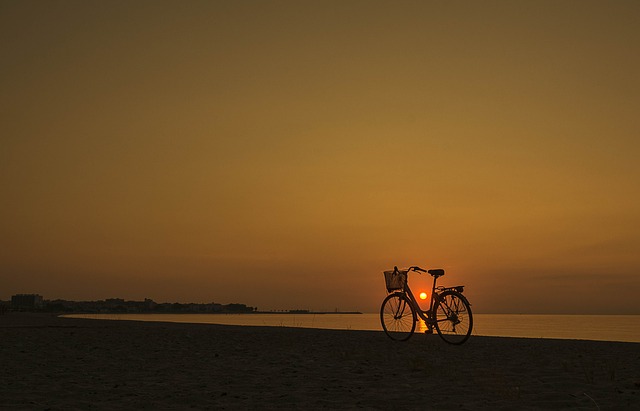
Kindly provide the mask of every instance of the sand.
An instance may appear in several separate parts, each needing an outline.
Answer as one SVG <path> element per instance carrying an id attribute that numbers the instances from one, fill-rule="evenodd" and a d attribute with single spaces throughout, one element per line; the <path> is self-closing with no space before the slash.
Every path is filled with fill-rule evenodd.
<path id="1" fill-rule="evenodd" d="M 435 335 L 415 335 L 409 342 L 400 343 L 389 340 L 382 332 L 321 330 L 275 327 L 247 327 L 75 319 L 44 315 L 8 313 L 0 316 L 0 410 L 236 409 L 442 409 L 463 410 L 562 409 L 605 410 L 640 409 L 640 344 L 607 342 L 483 337 L 474 336 L 463 346 L 448 346 Z"/>

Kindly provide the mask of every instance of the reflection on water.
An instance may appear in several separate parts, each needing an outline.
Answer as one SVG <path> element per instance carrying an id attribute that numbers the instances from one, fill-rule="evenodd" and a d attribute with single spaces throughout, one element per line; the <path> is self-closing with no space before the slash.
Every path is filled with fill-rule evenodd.
<path id="1" fill-rule="evenodd" d="M 474 316 L 474 334 L 481 335 L 529 337 L 536 338 L 579 339 L 613 341 L 640 342 L 640 315 L 509 315 L 486 314 Z"/>
<path id="2" fill-rule="evenodd" d="M 640 342 L 640 315 L 529 315 L 499 314 L 475 314 L 473 335 L 540 338 L 579 339 L 613 341 Z M 159 321 L 174 322 L 224 324 L 230 325 L 292 327 L 349 330 L 370 330 L 381 331 L 379 314 L 76 314 L 67 317 L 114 320 Z M 420 319 L 416 327 L 416 333 L 424 333 L 428 328 Z"/>
<path id="3" fill-rule="evenodd" d="M 419 319 L 418 320 L 416 326 L 415 332 L 418 333 L 424 333 L 428 331 L 428 328 L 426 324 L 423 320 Z"/>

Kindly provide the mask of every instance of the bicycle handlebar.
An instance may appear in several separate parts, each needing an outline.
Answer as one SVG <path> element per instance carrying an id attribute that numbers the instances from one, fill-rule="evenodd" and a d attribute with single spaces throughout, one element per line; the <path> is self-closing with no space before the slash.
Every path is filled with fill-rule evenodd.
<path id="1" fill-rule="evenodd" d="M 417 266 L 412 266 L 408 268 L 407 271 L 413 271 L 411 270 L 418 272 L 426 272 L 428 271 Z M 398 272 L 398 270 L 397 266 L 394 266 L 394 272 Z"/>
<path id="2" fill-rule="evenodd" d="M 428 271 L 417 266 L 412 266 L 408 268 L 407 271 L 412 271 L 412 270 L 416 272 L 426 272 Z M 397 266 L 394 266 L 394 272 L 397 273 L 399 271 Z"/>

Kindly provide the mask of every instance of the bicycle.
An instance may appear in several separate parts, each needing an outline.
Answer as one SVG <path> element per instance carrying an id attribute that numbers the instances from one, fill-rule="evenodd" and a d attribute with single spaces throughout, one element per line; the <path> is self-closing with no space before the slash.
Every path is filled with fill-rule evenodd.
<path id="1" fill-rule="evenodd" d="M 423 320 L 427 327 L 425 333 L 432 334 L 434 327 L 438 334 L 445 342 L 456 345 L 463 344 L 470 337 L 473 326 L 473 319 L 470 304 L 463 294 L 464 286 L 446 287 L 436 287 L 437 279 L 445 274 L 444 269 L 437 269 L 425 270 L 415 265 L 404 270 L 399 270 L 395 266 L 393 271 L 384 271 L 386 287 L 389 294 L 383 301 L 380 312 L 380 317 L 383 329 L 390 338 L 397 341 L 406 341 L 413 335 L 419 318 Z M 420 307 L 408 284 L 408 274 L 411 270 L 418 273 L 427 272 L 433 277 L 433 283 L 430 301 L 429 310 L 423 311 Z"/>

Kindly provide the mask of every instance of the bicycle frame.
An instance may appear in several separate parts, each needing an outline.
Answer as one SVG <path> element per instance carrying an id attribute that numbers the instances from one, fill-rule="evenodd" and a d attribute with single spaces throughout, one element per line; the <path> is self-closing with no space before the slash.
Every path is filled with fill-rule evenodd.
<path id="1" fill-rule="evenodd" d="M 421 308 L 416 298 L 409 287 L 408 280 L 402 293 L 406 295 L 408 298 L 419 317 L 428 325 L 431 325 L 436 322 L 435 318 L 432 318 L 433 309 L 436 303 L 441 301 L 439 295 L 436 291 L 436 287 L 437 277 L 434 277 L 432 287 L 431 293 L 430 304 L 428 310 L 424 311 Z"/>
<path id="2" fill-rule="evenodd" d="M 452 290 L 462 293 L 463 286 L 451 287 L 436 287 L 437 280 L 438 276 L 434 276 L 432 285 L 430 302 L 428 310 L 425 311 L 421 309 L 418 301 L 411 290 L 408 283 L 408 276 L 404 289 L 399 292 L 407 296 L 413 308 L 418 315 L 427 325 L 429 329 L 438 321 L 435 317 L 433 313 L 436 304 L 443 302 L 442 298 L 440 296 L 440 292 Z M 442 319 L 439 321 L 445 321 L 448 319 Z"/>

